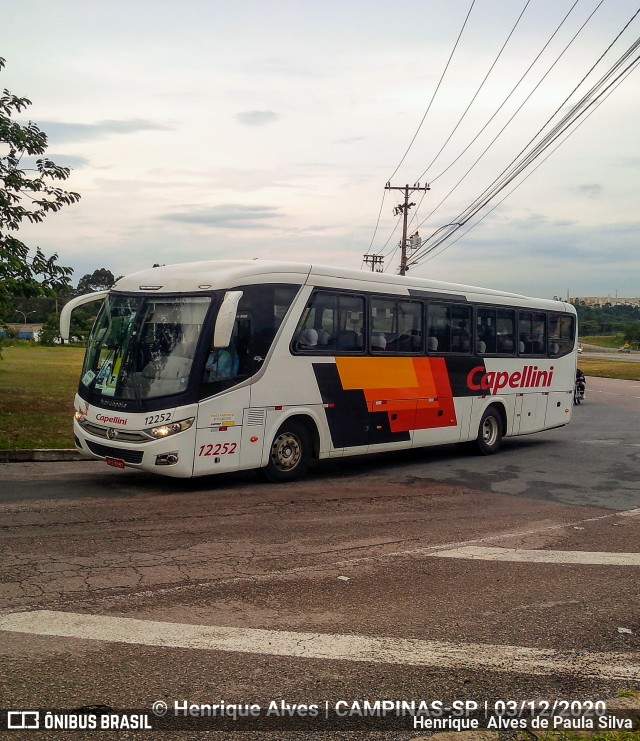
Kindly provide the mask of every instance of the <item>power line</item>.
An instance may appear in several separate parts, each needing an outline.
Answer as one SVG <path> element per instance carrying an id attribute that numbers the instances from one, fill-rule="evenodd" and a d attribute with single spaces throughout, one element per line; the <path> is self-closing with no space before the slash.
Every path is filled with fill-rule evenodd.
<path id="1" fill-rule="evenodd" d="M 467 146 L 462 151 L 447 167 L 436 176 L 430 180 L 430 184 L 434 182 L 447 172 L 468 150 L 493 120 L 516 90 L 555 37 L 565 22 L 580 0 L 576 0 L 550 37 L 524 73 L 497 109 Z M 598 5 L 587 19 L 556 61 L 556 63 L 569 47 L 586 24 L 604 1 L 600 0 Z"/>
<path id="2" fill-rule="evenodd" d="M 448 69 L 470 15 L 476 0 L 472 0 L 470 7 L 447 63 L 429 103 L 420 123 L 403 156 L 392 174 L 388 179 L 389 182 L 397 173 L 407 156 L 414 143 L 429 112 Z"/>
<path id="3" fill-rule="evenodd" d="M 640 61 L 640 54 L 612 81 L 608 81 L 640 46 L 640 39 L 637 39 L 627 51 L 622 55 L 599 81 L 582 97 L 553 129 L 516 165 L 512 169 L 502 180 L 496 179 L 493 184 L 458 217 L 459 229 L 472 218 L 506 187 L 581 117 L 591 108 L 590 115 L 633 70 Z M 419 264 L 428 253 L 432 252 L 454 233 L 458 229 L 454 230 L 423 250 L 422 254 L 414 256 L 413 264 Z M 558 146 L 579 127 L 575 126 L 568 135 Z M 602 92 L 598 89 L 608 83 Z M 640 13 L 640 8 L 634 16 Z M 587 100 L 591 101 L 585 106 Z"/>
<path id="4" fill-rule="evenodd" d="M 378 252 L 379 255 L 387 246 L 393 237 L 393 236 L 397 230 L 399 225 L 402 220 L 402 215 L 400 215 L 390 235 L 387 239 L 385 243 Z M 384 257 L 388 257 L 388 253 L 385 253 Z"/>
<path id="5" fill-rule="evenodd" d="M 475 93 L 453 129 L 446 140 L 432 160 L 422 173 L 417 179 L 417 181 L 423 180 L 430 169 L 437 160 L 440 155 L 453 136 L 460 125 L 482 89 L 501 56 L 508 43 L 520 22 L 531 0 L 527 0 L 515 23 L 512 28 L 497 55 Z"/>
<path id="6" fill-rule="evenodd" d="M 569 139 L 619 86 L 631 73 L 637 66 L 638 58 L 633 66 L 631 66 L 617 83 L 610 89 L 606 95 L 575 128 L 570 131 L 546 156 L 542 161 L 517 184 L 497 203 L 479 219 L 464 232 L 455 239 L 444 246 L 443 249 L 436 253 L 435 250 L 444 240 L 435 246 L 426 254 L 430 255 L 422 258 L 418 261 L 409 263 L 412 265 L 422 264 L 428 262 L 442 254 L 446 250 L 465 236 L 488 216 L 511 195 L 549 159 L 549 157 Z"/>
<path id="7" fill-rule="evenodd" d="M 383 194 L 378 215 L 374 231 L 368 250 L 370 252 L 374 241 L 376 236 L 380 221 L 384 203 L 386 196 L 386 190 L 383 190 Z"/>
<path id="8" fill-rule="evenodd" d="M 431 185 L 448 171 L 470 148 L 482 134 L 504 106 L 520 85 L 560 30 L 580 0 L 576 0 L 524 73 L 492 115 L 467 145 L 447 167 L 429 181 Z M 513 118 L 553 68 L 604 1 L 600 0 L 597 6 L 580 28 L 544 76 L 512 117 Z M 420 228 L 424 222 L 429 219 L 456 189 L 486 152 L 487 149 L 448 194 L 416 227 Z M 504 130 L 505 126 L 491 143 L 489 148 Z M 424 175 L 436 160 L 434 159 L 425 171 Z M 426 194 L 421 199 L 418 205 L 419 209 Z M 414 215 L 412 222 L 417 220 Z M 507 122 L 508 125 L 512 119 Z"/>
<path id="9" fill-rule="evenodd" d="M 556 132 L 562 127 L 566 128 L 572 124 L 574 119 L 582 114 L 578 112 L 587 100 L 591 99 L 593 95 L 609 76 L 614 74 L 617 70 L 640 45 L 640 39 L 636 40 L 626 52 L 619 58 L 605 75 L 582 97 L 550 132 L 544 136 L 542 140 L 534 146 L 532 151 L 525 154 L 527 149 L 543 131 L 579 88 L 612 47 L 636 16 L 640 13 L 639 9 L 607 48 L 577 85 L 540 129 L 515 158 L 512 162 L 474 202 L 461 214 L 462 218 L 469 211 L 476 208 L 481 199 L 488 193 L 492 192 L 503 183 L 510 182 L 514 176 L 524 169 L 537 156 L 536 151 L 541 147 L 545 148 L 549 145 L 545 143 L 548 137 L 552 137 L 551 142 L 557 137 Z M 520 162 L 516 161 L 524 154 L 524 159 Z M 593 104 L 593 99 L 589 106 Z"/>
<path id="10" fill-rule="evenodd" d="M 472 0 L 471 4 L 450 55 L 426 110 L 419 125 L 404 154 L 388 181 L 392 179 L 398 171 L 406 158 L 416 139 L 424 123 L 443 81 L 459 43 L 473 8 L 476 0 Z M 378 230 L 386 193 L 385 189 L 381 203 L 376 224 L 368 252 L 370 252 Z M 380 249 L 377 254 L 380 254 L 385 248 L 393 236 L 398 226 L 398 221 L 386 243 Z"/>
<path id="11" fill-rule="evenodd" d="M 522 109 L 565 54 L 605 0 L 601 0 L 596 7 L 583 23 L 537 83 L 524 100 L 511 116 L 500 130 L 453 187 L 447 194 L 432 210 L 418 226 L 419 229 L 425 221 L 429 219 L 456 190 L 487 153 Z M 440 177 L 444 171 L 437 176 Z M 555 111 L 553 115 L 557 115 Z"/>

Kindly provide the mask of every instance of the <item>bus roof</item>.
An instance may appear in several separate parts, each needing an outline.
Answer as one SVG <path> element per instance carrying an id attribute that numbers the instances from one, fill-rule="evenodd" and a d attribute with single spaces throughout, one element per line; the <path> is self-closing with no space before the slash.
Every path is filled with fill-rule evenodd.
<path id="1" fill-rule="evenodd" d="M 352 290 L 386 291 L 407 295 L 411 293 L 445 294 L 449 297 L 471 298 L 469 294 L 476 300 L 504 299 L 506 304 L 534 305 L 547 309 L 575 311 L 573 307 L 561 301 L 549 299 L 535 299 L 520 294 L 479 287 L 420 278 L 306 263 L 254 259 L 256 260 L 226 260 L 183 263 L 151 268 L 122 277 L 117 281 L 112 290 L 126 292 L 193 293 L 266 282 L 275 283 L 282 282 L 301 285 L 307 283 L 324 287 L 339 287 Z"/>

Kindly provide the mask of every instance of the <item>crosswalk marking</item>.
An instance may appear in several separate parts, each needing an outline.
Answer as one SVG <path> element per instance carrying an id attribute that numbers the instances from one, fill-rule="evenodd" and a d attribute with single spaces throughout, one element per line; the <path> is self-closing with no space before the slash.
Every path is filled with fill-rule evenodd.
<path id="1" fill-rule="evenodd" d="M 553 675 L 562 674 L 609 679 L 638 681 L 640 677 L 640 653 L 569 651 L 517 646 L 451 642 L 362 635 L 312 633 L 185 624 L 129 618 L 42 610 L 7 614 L 0 617 L 0 631 L 159 647 L 234 652 L 296 658 L 360 662 L 506 672 L 531 675 Z"/>
<path id="2" fill-rule="evenodd" d="M 619 566 L 640 566 L 640 553 L 623 553 L 545 550 L 531 550 L 494 547 L 467 546 L 459 548 L 438 551 L 432 554 L 434 557 L 513 562 L 519 562 Z"/>

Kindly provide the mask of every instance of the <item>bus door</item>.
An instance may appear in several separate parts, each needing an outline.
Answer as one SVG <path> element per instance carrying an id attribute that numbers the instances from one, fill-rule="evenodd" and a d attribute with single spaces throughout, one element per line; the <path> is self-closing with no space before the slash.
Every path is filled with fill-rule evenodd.
<path id="1" fill-rule="evenodd" d="M 238 388 L 202 401 L 199 406 L 193 474 L 197 476 L 224 471 L 238 470 L 240 464 L 242 440 L 245 420 L 244 409 L 249 406 L 250 391 L 248 386 Z"/>
<path id="2" fill-rule="evenodd" d="M 199 407 L 193 472 L 195 476 L 239 469 L 241 460 L 245 468 L 246 411 L 250 406 L 250 386 L 236 386 L 255 372 L 254 365 L 256 361 L 252 356 L 251 329 L 251 318 L 248 312 L 239 312 L 235 321 L 230 343 L 226 348 L 210 347 L 202 378 L 201 393 L 204 397 Z"/>

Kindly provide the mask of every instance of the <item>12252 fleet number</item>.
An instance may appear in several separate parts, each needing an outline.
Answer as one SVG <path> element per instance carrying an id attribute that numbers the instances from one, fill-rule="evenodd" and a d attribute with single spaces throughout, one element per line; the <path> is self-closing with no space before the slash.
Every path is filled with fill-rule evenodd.
<path id="1" fill-rule="evenodd" d="M 214 456 L 230 454 L 234 454 L 237 449 L 237 443 L 233 442 L 229 443 L 208 444 L 201 446 L 198 455 L 200 457 Z"/>

